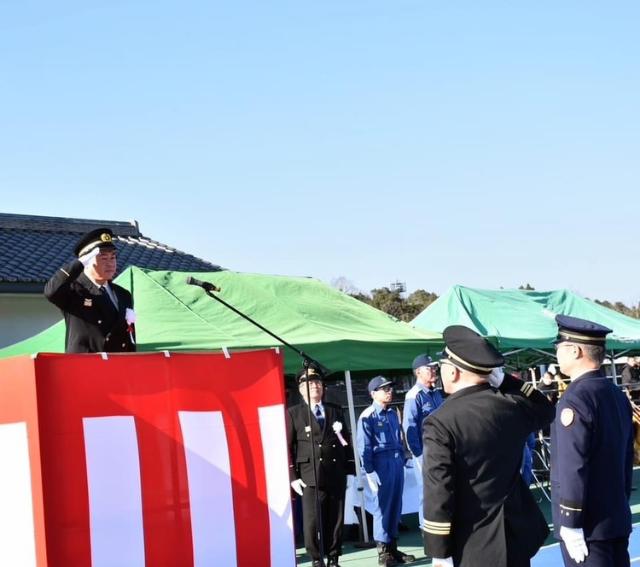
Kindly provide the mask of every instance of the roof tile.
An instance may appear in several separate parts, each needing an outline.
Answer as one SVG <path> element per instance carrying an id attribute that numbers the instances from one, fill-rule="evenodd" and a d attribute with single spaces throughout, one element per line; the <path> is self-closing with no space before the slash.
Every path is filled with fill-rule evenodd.
<path id="1" fill-rule="evenodd" d="M 199 272 L 220 271 L 221 267 L 146 237 L 140 232 L 137 222 L 107 221 L 84 219 L 74 219 L 0 213 L 0 282 L 44 283 L 61 266 L 74 258 L 73 248 L 80 235 L 90 230 L 104 226 L 113 229 L 118 250 L 118 266 L 119 272 L 131 266 L 150 269 Z"/>

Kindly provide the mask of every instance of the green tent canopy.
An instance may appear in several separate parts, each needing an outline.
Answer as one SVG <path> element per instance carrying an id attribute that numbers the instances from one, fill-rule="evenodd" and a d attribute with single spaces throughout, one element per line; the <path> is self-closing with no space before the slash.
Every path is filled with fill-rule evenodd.
<path id="1" fill-rule="evenodd" d="M 418 329 L 441 332 L 449 325 L 458 324 L 468 326 L 491 340 L 503 352 L 524 349 L 543 351 L 553 354 L 553 343 L 557 335 L 557 328 L 554 317 L 557 313 L 591 320 L 613 329 L 613 333 L 608 337 L 606 347 L 609 352 L 636 351 L 640 349 L 640 321 L 619 313 L 580 296 L 567 290 L 543 291 L 503 290 L 486 290 L 454 286 L 415 318 L 411 323 Z"/>
<path id="2" fill-rule="evenodd" d="M 222 271 L 218 272 L 191 274 L 221 287 L 220 298 L 232 305 L 333 371 L 384 370 L 408 368 L 413 358 L 419 353 L 441 349 L 441 334 L 418 330 L 320 282 L 309 278 L 260 275 Z M 216 301 L 206 296 L 203 289 L 184 283 L 189 273 L 145 270 L 133 267 L 123 272 L 115 281 L 133 293 L 137 317 L 136 330 L 139 351 L 198 351 L 226 348 L 233 349 L 254 349 L 278 346 L 277 341 Z M 22 354 L 64 351 L 64 322 L 60 322 L 33 337 L 0 350 L 0 358 Z M 301 367 L 300 357 L 285 346 L 285 371 L 291 374 Z"/>

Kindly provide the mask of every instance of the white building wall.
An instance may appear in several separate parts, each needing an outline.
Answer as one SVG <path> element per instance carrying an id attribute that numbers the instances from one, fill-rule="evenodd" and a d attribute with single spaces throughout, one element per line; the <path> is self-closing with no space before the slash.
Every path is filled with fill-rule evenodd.
<path id="1" fill-rule="evenodd" d="M 60 310 L 47 301 L 42 294 L 0 294 L 0 348 L 7 346 L 32 336 L 62 319 Z"/>

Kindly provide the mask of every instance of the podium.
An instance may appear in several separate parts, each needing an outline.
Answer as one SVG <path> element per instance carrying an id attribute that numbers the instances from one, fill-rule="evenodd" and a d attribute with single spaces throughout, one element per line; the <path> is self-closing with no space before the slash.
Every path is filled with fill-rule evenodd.
<path id="1" fill-rule="evenodd" d="M 295 566 L 284 412 L 283 367 L 281 354 L 271 350 L 226 354 L 42 354 L 35 357 L 17 357 L 0 361 L 0 503 L 0 565 L 15 567 L 114 567 Z"/>

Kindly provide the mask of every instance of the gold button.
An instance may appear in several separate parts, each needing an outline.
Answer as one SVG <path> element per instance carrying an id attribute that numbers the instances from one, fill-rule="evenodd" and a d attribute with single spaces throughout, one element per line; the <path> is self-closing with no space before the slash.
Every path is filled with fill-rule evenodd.
<path id="1" fill-rule="evenodd" d="M 100 324 L 102 323 L 102 320 L 99 320 L 97 321 L 99 325 Z"/>
<path id="2" fill-rule="evenodd" d="M 123 348 L 127 346 L 126 345 L 125 343 L 122 343 L 122 346 Z"/>
<path id="3" fill-rule="evenodd" d="M 322 461 L 322 457 L 321 458 L 320 456 L 319 461 Z"/>

